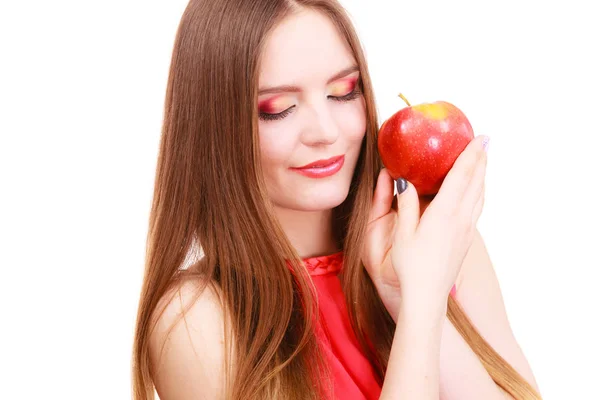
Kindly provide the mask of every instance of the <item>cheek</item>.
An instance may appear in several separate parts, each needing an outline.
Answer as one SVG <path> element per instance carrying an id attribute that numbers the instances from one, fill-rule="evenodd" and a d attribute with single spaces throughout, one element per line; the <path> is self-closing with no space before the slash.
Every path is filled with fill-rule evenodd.
<path id="1" fill-rule="evenodd" d="M 352 102 L 338 111 L 337 117 L 341 132 L 343 132 L 345 139 L 349 142 L 361 142 L 364 136 L 366 129 L 366 109 L 364 99 L 360 98 L 359 100 Z"/>
<path id="2" fill-rule="evenodd" d="M 270 166 L 285 165 L 290 158 L 297 143 L 296 136 L 292 130 L 282 128 L 281 126 L 277 127 L 278 123 L 261 122 L 259 125 L 259 134 L 261 155 L 261 159 L 264 166 Z"/>

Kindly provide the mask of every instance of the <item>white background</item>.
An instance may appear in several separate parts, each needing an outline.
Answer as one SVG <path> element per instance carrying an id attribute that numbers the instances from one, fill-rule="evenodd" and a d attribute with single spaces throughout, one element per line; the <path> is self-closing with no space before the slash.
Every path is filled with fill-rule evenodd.
<path id="1" fill-rule="evenodd" d="M 186 1 L 101 1 L 3 2 L 0 6 L 0 338 L 0 398 L 130 399 L 130 358 L 133 328 L 142 273 L 145 240 L 168 70 L 174 35 Z M 343 1 L 354 20 L 366 50 L 382 122 L 404 105 L 396 95 L 401 91 L 414 103 L 447 100 L 464 110 L 477 133 L 491 136 L 486 203 L 479 225 L 498 274 L 513 329 L 534 370 L 545 399 L 597 399 L 600 353 L 599 204 L 600 32 L 594 1 L 352 1 Z"/>

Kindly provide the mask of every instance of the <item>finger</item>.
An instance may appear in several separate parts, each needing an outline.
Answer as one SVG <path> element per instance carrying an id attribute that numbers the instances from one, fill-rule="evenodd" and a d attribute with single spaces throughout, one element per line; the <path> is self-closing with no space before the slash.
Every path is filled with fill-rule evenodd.
<path id="1" fill-rule="evenodd" d="M 484 151 L 478 160 L 473 174 L 460 205 L 465 212 L 469 215 L 472 213 L 473 208 L 477 202 L 483 189 L 487 165 L 487 156 Z"/>
<path id="2" fill-rule="evenodd" d="M 370 211 L 368 222 L 372 222 L 380 218 L 385 215 L 390 211 L 394 197 L 393 187 L 394 185 L 393 180 L 385 168 L 380 171 L 380 172 L 378 177 Z"/>
<path id="3" fill-rule="evenodd" d="M 477 223 L 482 212 L 483 207 L 485 202 L 485 184 L 484 184 L 478 199 L 473 209 L 472 218 L 472 226 L 475 227 Z"/>
<path id="4" fill-rule="evenodd" d="M 485 135 L 480 135 L 473 139 L 465 148 L 461 153 L 446 176 L 436 197 L 438 198 L 437 203 L 442 205 L 446 210 L 455 211 L 460 201 L 463 197 L 468 186 L 480 155 L 484 152 L 484 139 L 487 140 Z"/>
<path id="5" fill-rule="evenodd" d="M 420 211 L 419 198 L 415 187 L 409 182 L 400 177 L 396 182 L 398 191 L 397 200 L 397 222 L 395 232 L 395 240 L 405 240 L 411 237 L 417 228 L 420 217 Z"/>

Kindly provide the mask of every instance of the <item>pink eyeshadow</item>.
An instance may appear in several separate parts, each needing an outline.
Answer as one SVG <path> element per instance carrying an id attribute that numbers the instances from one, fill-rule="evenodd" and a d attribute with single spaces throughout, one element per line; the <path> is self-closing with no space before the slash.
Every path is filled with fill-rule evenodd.
<path id="1" fill-rule="evenodd" d="M 354 77 L 352 78 L 348 78 L 337 82 L 332 85 L 334 93 L 339 96 L 348 94 L 353 89 L 356 84 L 358 77 Z"/>
<path id="2" fill-rule="evenodd" d="M 285 96 L 277 96 L 272 98 L 264 100 L 259 103 L 259 108 L 260 112 L 269 113 L 275 113 L 279 112 L 285 99 Z"/>

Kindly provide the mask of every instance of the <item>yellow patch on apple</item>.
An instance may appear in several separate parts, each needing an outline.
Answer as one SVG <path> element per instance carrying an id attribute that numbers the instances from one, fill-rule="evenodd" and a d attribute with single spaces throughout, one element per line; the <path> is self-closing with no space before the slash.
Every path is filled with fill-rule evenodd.
<path id="1" fill-rule="evenodd" d="M 422 113 L 428 118 L 437 120 L 441 120 L 445 119 L 448 115 L 447 109 L 443 105 L 437 104 L 421 104 L 412 107 L 413 109 Z"/>

